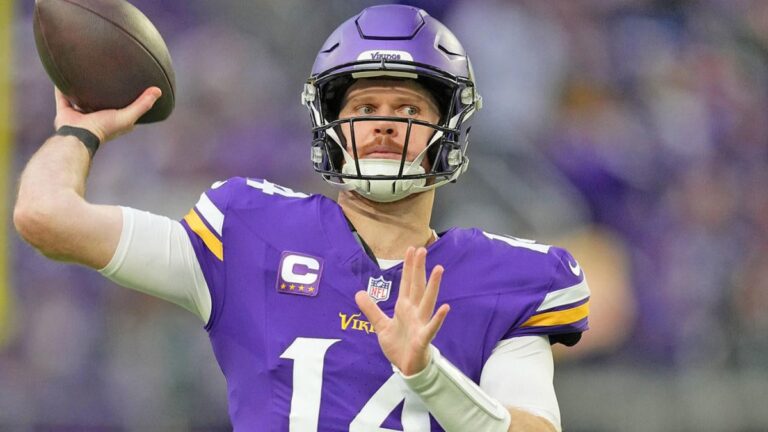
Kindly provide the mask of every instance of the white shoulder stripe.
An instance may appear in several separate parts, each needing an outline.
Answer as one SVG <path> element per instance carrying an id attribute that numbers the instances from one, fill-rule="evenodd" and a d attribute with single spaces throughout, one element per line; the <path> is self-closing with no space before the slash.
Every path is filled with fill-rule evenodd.
<path id="1" fill-rule="evenodd" d="M 551 292 L 547 294 L 542 304 L 538 307 L 537 312 L 561 306 L 563 306 L 583 300 L 590 296 L 590 291 L 585 278 L 584 278 L 579 284 Z"/>
<path id="2" fill-rule="evenodd" d="M 195 206 L 203 218 L 216 232 L 220 237 L 222 234 L 222 229 L 224 221 L 224 215 L 213 203 L 204 192 Z"/>
<path id="3" fill-rule="evenodd" d="M 552 246 L 536 243 L 535 241 L 500 235 L 490 233 L 483 231 L 483 233 L 487 238 L 501 241 L 513 247 L 523 248 L 546 254 Z"/>

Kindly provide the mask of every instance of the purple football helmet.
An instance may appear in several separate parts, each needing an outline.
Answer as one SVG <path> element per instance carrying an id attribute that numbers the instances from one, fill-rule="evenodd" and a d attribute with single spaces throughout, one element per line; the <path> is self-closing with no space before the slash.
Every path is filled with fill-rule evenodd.
<path id="1" fill-rule="evenodd" d="M 317 56 L 302 95 L 302 102 L 310 111 L 313 126 L 312 161 L 315 169 L 327 182 L 346 190 L 353 190 L 374 201 L 394 201 L 413 193 L 431 189 L 454 180 L 466 169 L 468 162 L 466 151 L 468 145 L 469 119 L 481 106 L 482 99 L 477 91 L 470 62 L 461 44 L 448 28 L 421 9 L 403 5 L 380 5 L 367 8 L 338 27 L 324 43 Z M 438 125 L 410 118 L 371 116 L 337 119 L 343 96 L 355 79 L 375 77 L 415 79 L 434 96 L 442 113 Z M 351 154 L 346 150 L 347 144 L 340 127 L 347 122 L 352 131 L 356 122 L 383 120 L 407 123 L 404 146 L 401 159 L 382 171 L 362 169 L 353 132 L 351 138 Z M 409 164 L 406 157 L 411 127 L 416 124 L 431 127 L 434 131 L 425 151 Z M 430 169 L 427 173 L 419 164 L 424 157 L 428 158 Z"/>

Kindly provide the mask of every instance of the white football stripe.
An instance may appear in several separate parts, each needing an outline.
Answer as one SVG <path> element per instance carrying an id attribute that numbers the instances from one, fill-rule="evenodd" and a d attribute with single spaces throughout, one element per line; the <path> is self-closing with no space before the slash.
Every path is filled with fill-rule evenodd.
<path id="1" fill-rule="evenodd" d="M 222 234 L 222 230 L 224 219 L 224 215 L 212 202 L 204 192 L 195 206 L 203 218 L 216 232 L 220 237 Z"/>
<path id="2" fill-rule="evenodd" d="M 531 240 L 522 239 L 518 238 L 510 237 L 484 232 L 483 233 L 486 237 L 497 240 L 502 241 L 513 247 L 517 247 L 524 248 L 546 254 L 548 253 L 551 246 L 542 244 L 538 244 Z"/>
<path id="3" fill-rule="evenodd" d="M 590 291 L 585 278 L 579 284 L 551 292 L 547 294 L 542 304 L 538 307 L 537 312 L 577 302 L 585 299 L 590 296 Z"/>

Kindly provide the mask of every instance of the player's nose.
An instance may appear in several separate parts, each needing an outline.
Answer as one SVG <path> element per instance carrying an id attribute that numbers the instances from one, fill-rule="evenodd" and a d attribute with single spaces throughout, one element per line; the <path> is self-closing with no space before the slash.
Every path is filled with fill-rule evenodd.
<path id="1" fill-rule="evenodd" d="M 393 138 L 398 136 L 398 128 L 396 122 L 392 121 L 383 120 L 379 121 L 375 121 L 373 125 L 373 133 L 376 135 L 385 135 L 389 136 Z"/>

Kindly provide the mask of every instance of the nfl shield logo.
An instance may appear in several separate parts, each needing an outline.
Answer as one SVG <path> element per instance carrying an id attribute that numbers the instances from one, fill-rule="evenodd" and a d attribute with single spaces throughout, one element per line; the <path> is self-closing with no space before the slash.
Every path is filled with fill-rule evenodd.
<path id="1" fill-rule="evenodd" d="M 383 276 L 376 278 L 370 277 L 368 286 L 367 291 L 368 295 L 376 302 L 388 300 L 390 294 L 392 282 L 384 280 Z"/>

